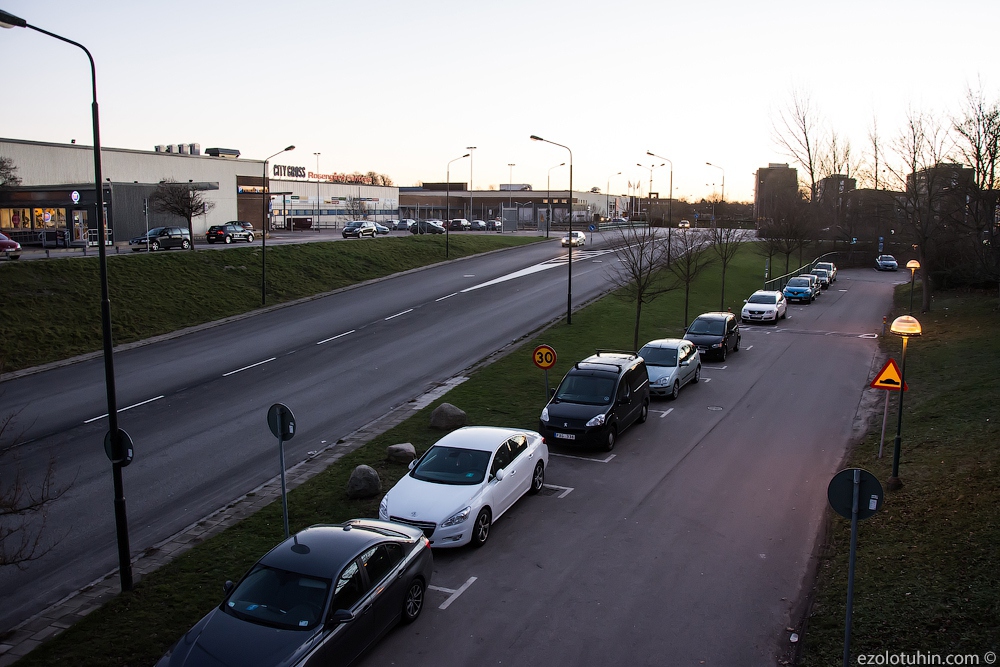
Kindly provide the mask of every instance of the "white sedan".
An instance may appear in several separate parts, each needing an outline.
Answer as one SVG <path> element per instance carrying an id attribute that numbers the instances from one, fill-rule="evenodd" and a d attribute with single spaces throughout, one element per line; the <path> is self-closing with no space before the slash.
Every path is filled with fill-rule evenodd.
<path id="1" fill-rule="evenodd" d="M 482 546 L 489 537 L 491 525 L 525 493 L 536 494 L 542 489 L 548 459 L 548 449 L 541 435 L 534 431 L 472 425 L 456 430 L 443 437 L 410 465 L 410 470 L 382 499 L 379 509 L 380 518 L 421 528 L 434 547 Z"/>
<path id="2" fill-rule="evenodd" d="M 575 246 L 584 246 L 586 243 L 586 235 L 581 231 L 574 231 L 563 236 L 561 243 L 562 247 Z"/>

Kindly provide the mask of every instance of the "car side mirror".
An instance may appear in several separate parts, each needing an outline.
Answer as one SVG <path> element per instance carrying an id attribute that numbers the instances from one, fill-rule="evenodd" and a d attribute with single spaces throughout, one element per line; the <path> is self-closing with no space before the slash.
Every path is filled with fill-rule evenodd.
<path id="1" fill-rule="evenodd" d="M 684 359 L 686 360 L 682 360 L 680 363 L 681 366 L 686 366 L 690 365 L 690 359 Z"/>
<path id="2" fill-rule="evenodd" d="M 554 397 L 556 394 L 556 390 L 558 390 L 554 387 L 552 388 L 550 388 L 549 393 L 550 397 Z"/>
<path id="3" fill-rule="evenodd" d="M 330 618 L 331 624 L 342 624 L 354 620 L 354 614 L 348 610 L 343 609 L 339 609 L 332 614 Z"/>
<path id="4" fill-rule="evenodd" d="M 224 594 L 227 595 L 234 589 L 234 582 L 231 580 L 227 580 L 224 584 L 223 589 L 224 587 Z"/>
<path id="5" fill-rule="evenodd" d="M 745 304 L 748 303 L 748 300 L 743 300 L 744 305 Z"/>
<path id="6" fill-rule="evenodd" d="M 416 466 L 418 459 L 412 459 L 408 465 L 408 469 L 411 470 Z"/>
<path id="7" fill-rule="evenodd" d="M 497 471 L 494 476 L 497 481 L 502 481 L 505 476 L 505 472 L 502 468 L 498 470 Z"/>

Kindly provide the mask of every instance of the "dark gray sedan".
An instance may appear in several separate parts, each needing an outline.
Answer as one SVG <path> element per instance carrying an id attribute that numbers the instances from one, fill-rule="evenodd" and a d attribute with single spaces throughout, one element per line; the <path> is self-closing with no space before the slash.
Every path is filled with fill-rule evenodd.
<path id="1" fill-rule="evenodd" d="M 158 667 L 195 666 L 223 667 L 348 665 L 398 623 L 412 623 L 420 614 L 432 571 L 432 554 L 427 540 L 420 529 L 385 521 L 356 518 L 341 525 L 320 525 L 309 527 L 272 549 L 235 585 L 226 581 L 224 601 L 183 636 L 158 663 Z"/>

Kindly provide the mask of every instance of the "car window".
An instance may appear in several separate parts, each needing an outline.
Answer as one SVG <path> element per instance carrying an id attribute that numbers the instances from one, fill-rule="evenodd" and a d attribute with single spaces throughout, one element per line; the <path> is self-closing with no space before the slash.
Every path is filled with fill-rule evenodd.
<path id="1" fill-rule="evenodd" d="M 610 403 L 614 386 L 614 379 L 610 377 L 574 374 L 566 376 L 560 385 L 554 398 L 555 400 L 581 404 L 596 405 L 605 405 Z"/>
<path id="2" fill-rule="evenodd" d="M 265 566 L 259 565 L 248 574 L 232 592 L 223 606 L 225 612 L 247 621 L 278 628 L 303 630 L 311 628 L 319 622 L 330 585 L 329 580 Z"/>
<path id="3" fill-rule="evenodd" d="M 787 286 L 796 287 L 804 287 L 809 285 L 809 281 L 804 278 L 800 278 L 796 277 L 798 278 L 793 278 L 788 281 Z"/>
<path id="4" fill-rule="evenodd" d="M 350 610 L 361 598 L 367 590 L 364 583 L 361 569 L 359 568 L 357 560 L 353 560 L 344 570 L 337 579 L 331 611 L 343 609 Z"/>
<path id="5" fill-rule="evenodd" d="M 523 453 L 527 451 L 527 440 L 526 436 L 522 434 L 518 434 L 509 439 L 508 441 L 511 451 L 511 460 L 515 459 Z"/>
<path id="6" fill-rule="evenodd" d="M 409 474 L 416 479 L 434 483 L 462 485 L 473 485 L 482 483 L 485 478 L 491 454 L 487 451 L 441 446 L 432 446 Z"/>
<path id="7" fill-rule="evenodd" d="M 505 441 L 496 450 L 493 462 L 490 469 L 490 473 L 491 477 L 495 475 L 498 470 L 505 468 L 509 465 L 512 459 L 509 443 Z"/>
<path id="8" fill-rule="evenodd" d="M 725 332 L 725 323 L 720 320 L 710 320 L 698 318 L 690 326 L 688 333 L 698 335 L 723 335 Z"/>
<path id="9" fill-rule="evenodd" d="M 761 304 L 772 304 L 776 303 L 777 295 L 761 294 L 754 294 L 748 299 L 748 303 Z"/>
<path id="10" fill-rule="evenodd" d="M 639 355 L 643 358 L 648 366 L 661 367 L 676 367 L 678 360 L 678 350 L 674 348 L 666 348 L 646 346 L 639 350 Z"/>
<path id="11" fill-rule="evenodd" d="M 374 546 L 361 555 L 360 560 L 365 571 L 371 587 L 377 585 L 402 559 L 403 554 L 400 545 L 393 543 L 385 543 Z"/>
<path id="12" fill-rule="evenodd" d="M 617 400 L 620 401 L 628 400 L 631 395 L 631 383 L 632 371 L 628 371 L 620 382 L 616 396 Z"/>
<path id="13" fill-rule="evenodd" d="M 735 319 L 731 319 L 727 321 L 728 330 L 730 333 L 735 332 L 737 328 L 736 320 Z"/>
<path id="14" fill-rule="evenodd" d="M 644 363 L 639 363 L 628 374 L 628 381 L 632 391 L 638 392 L 647 381 L 648 383 L 648 376 Z"/>

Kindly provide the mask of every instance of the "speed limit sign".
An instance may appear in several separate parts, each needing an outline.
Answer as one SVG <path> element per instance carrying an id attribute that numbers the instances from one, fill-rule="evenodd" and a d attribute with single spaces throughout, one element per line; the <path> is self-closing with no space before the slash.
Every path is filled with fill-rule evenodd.
<path id="1" fill-rule="evenodd" d="M 533 350 L 533 360 L 536 366 L 544 370 L 552 368 L 556 362 L 557 358 L 555 350 L 551 347 L 547 345 L 540 345 Z"/>

